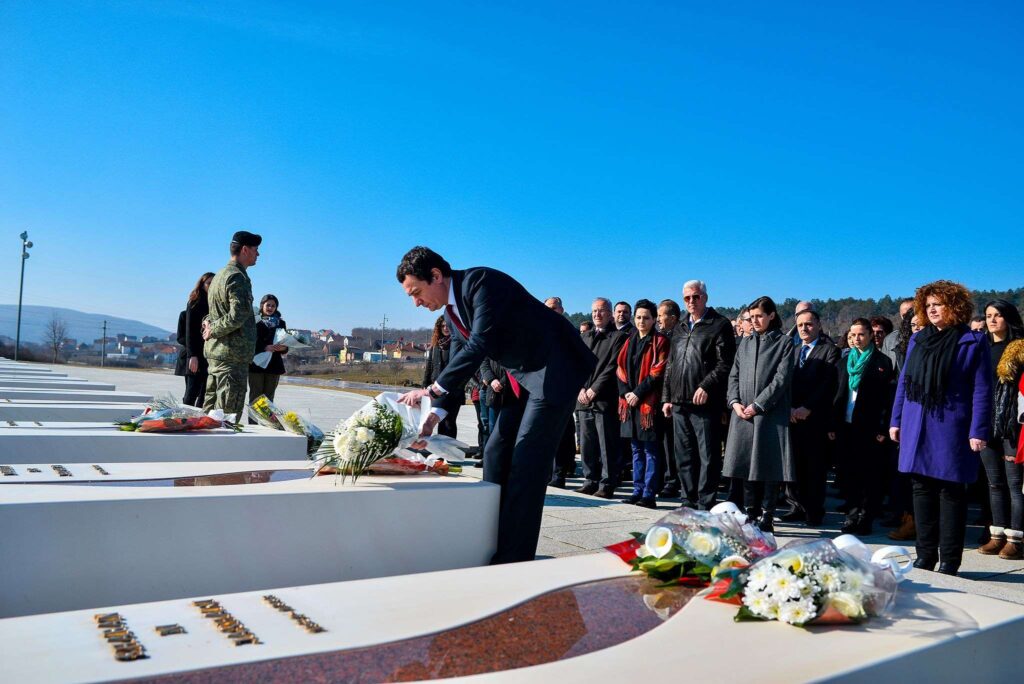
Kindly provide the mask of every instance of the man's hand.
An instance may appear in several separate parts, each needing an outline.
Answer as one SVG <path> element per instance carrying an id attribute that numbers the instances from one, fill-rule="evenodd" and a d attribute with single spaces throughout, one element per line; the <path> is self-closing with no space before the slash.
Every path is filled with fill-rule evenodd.
<path id="1" fill-rule="evenodd" d="M 971 438 L 969 441 L 971 450 L 977 452 L 982 451 L 987 445 L 986 440 Z"/>
<path id="2" fill-rule="evenodd" d="M 692 401 L 693 404 L 699 406 L 703 405 L 707 403 L 709 397 L 707 392 L 702 388 L 698 387 L 693 396 Z"/>
<path id="3" fill-rule="evenodd" d="M 899 443 L 900 439 L 900 427 L 890 427 L 889 434 L 890 439 L 895 443 Z"/>
<path id="4" fill-rule="evenodd" d="M 667 418 L 671 417 L 673 407 L 673 403 L 664 403 L 662 408 L 663 414 Z"/>
<path id="5" fill-rule="evenodd" d="M 636 407 L 639 403 L 639 398 L 636 394 L 632 392 L 628 392 L 624 397 L 627 403 L 631 407 Z"/>
<path id="6" fill-rule="evenodd" d="M 805 407 L 799 407 L 792 410 L 791 413 L 791 422 L 795 422 L 802 421 L 806 420 L 811 413 L 811 411 Z"/>
<path id="7" fill-rule="evenodd" d="M 753 404 L 751 404 L 743 409 L 743 417 L 748 420 L 752 420 L 756 415 L 756 410 Z"/>
<path id="8" fill-rule="evenodd" d="M 429 396 L 429 391 L 425 388 L 423 389 L 415 389 L 401 395 L 398 401 L 403 404 L 414 407 L 420 407 L 420 400 L 425 396 Z"/>
<path id="9" fill-rule="evenodd" d="M 431 436 L 440 420 L 439 416 L 432 411 L 428 416 L 420 433 L 420 437 L 425 438 Z M 420 439 L 410 445 L 410 448 L 415 449 L 424 449 L 427 445 L 426 439 Z M 406 394 L 413 394 L 411 392 Z"/>
<path id="10" fill-rule="evenodd" d="M 503 391 L 503 384 L 496 379 L 491 381 L 490 386 L 494 391 L 499 393 Z"/>
<path id="11" fill-rule="evenodd" d="M 587 395 L 587 391 L 585 388 L 580 390 L 577 399 L 580 404 L 588 405 L 590 400 Z"/>
<path id="12" fill-rule="evenodd" d="M 272 349 L 269 351 L 274 351 L 280 353 L 287 353 L 288 349 L 287 345 L 280 344 L 272 345 Z"/>
<path id="13" fill-rule="evenodd" d="M 194 374 L 198 372 L 198 357 L 193 356 L 189 358 L 188 365 L 188 371 Z"/>
<path id="14" fill-rule="evenodd" d="M 744 408 L 741 404 L 737 402 L 732 405 L 733 410 L 737 416 L 738 416 L 742 419 L 746 419 Z"/>
<path id="15" fill-rule="evenodd" d="M 211 327 L 209 321 L 203 321 L 202 325 L 201 334 L 203 341 L 211 339 Z"/>
<path id="16" fill-rule="evenodd" d="M 885 435 L 879 434 L 880 435 L 876 435 L 876 440 L 878 443 L 882 443 L 885 441 L 886 437 Z"/>
<path id="17" fill-rule="evenodd" d="M 835 441 L 836 437 L 836 433 L 834 432 L 829 432 L 828 431 L 827 436 L 830 441 Z"/>

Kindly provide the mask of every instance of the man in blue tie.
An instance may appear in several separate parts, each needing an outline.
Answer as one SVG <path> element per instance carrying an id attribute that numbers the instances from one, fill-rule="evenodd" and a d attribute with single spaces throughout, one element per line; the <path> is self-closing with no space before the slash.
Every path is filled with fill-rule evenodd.
<path id="1" fill-rule="evenodd" d="M 431 396 L 434 406 L 421 434 L 428 437 L 444 415 L 464 398 L 447 389 L 462 386 L 488 357 L 508 370 L 507 381 L 518 400 L 503 408 L 484 449 L 484 480 L 501 485 L 497 546 L 492 564 L 533 560 L 539 536 L 546 486 L 551 476 L 555 454 L 581 388 L 597 362 L 568 319 L 545 306 L 507 274 L 484 266 L 455 271 L 443 257 L 426 247 L 415 247 L 404 256 L 397 269 L 397 279 L 413 302 L 432 311 L 444 310 L 452 333 L 450 362 L 432 386 L 403 394 L 401 402 L 416 406 L 424 395 Z"/>

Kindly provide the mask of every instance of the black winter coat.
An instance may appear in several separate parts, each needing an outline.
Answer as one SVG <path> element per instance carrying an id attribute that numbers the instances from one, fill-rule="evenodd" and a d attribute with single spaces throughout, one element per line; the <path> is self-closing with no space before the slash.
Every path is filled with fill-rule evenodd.
<path id="1" fill-rule="evenodd" d="M 208 363 L 204 355 L 204 341 L 202 337 L 202 321 L 209 313 L 208 301 L 204 292 L 195 303 L 187 303 L 185 313 L 185 349 L 186 375 L 192 375 L 187 370 L 187 359 L 195 355 L 198 359 L 198 368 L 197 375 L 205 375 L 208 371 Z"/>
<path id="2" fill-rule="evenodd" d="M 854 429 L 864 433 L 870 432 L 876 435 L 888 435 L 892 408 L 894 399 L 894 375 L 891 360 L 876 347 L 865 370 L 859 386 L 853 412 L 851 425 Z M 833 419 L 833 429 L 844 423 L 849 394 L 849 378 L 847 370 L 847 362 L 844 358 L 839 365 L 838 389 L 834 404 Z"/>
<path id="3" fill-rule="evenodd" d="M 730 321 L 709 306 L 703 318 L 690 329 L 686 317 L 672 330 L 669 358 L 665 373 L 661 401 L 691 408 L 694 394 L 698 388 L 702 388 L 710 395 L 706 406 L 718 410 L 724 407 L 730 372 L 736 352 L 736 339 Z"/>
<path id="4" fill-rule="evenodd" d="M 186 376 L 187 366 L 186 339 L 186 311 L 183 310 L 179 315 L 176 334 L 176 341 L 179 346 L 179 349 L 174 372 L 175 376 Z"/>

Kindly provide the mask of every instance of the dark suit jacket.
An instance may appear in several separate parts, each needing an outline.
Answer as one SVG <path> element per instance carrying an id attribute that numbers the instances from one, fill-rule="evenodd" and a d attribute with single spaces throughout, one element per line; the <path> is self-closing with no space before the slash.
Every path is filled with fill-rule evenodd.
<path id="1" fill-rule="evenodd" d="M 792 408 L 802 407 L 810 409 L 811 413 L 805 422 L 823 427 L 829 425 L 832 419 L 834 402 L 838 385 L 838 368 L 841 358 L 840 350 L 832 343 L 820 337 L 805 360 L 803 368 L 798 367 L 802 345 L 794 347 L 794 366 L 792 388 Z"/>
<path id="2" fill-rule="evenodd" d="M 602 412 L 618 408 L 618 390 L 616 374 L 618 354 L 629 335 L 614 329 L 614 324 L 609 324 L 606 330 L 600 333 L 595 329 L 582 333 L 581 338 L 584 344 L 595 356 L 597 362 L 593 371 L 583 384 L 582 388 L 594 390 L 596 396 L 589 406 L 577 403 L 577 410 L 596 410 Z"/>
<path id="3" fill-rule="evenodd" d="M 860 431 L 887 436 L 894 395 L 892 363 L 886 355 L 876 348 L 861 380 L 853 413 L 852 427 Z M 848 372 L 845 358 L 839 365 L 838 390 L 834 404 L 833 422 L 836 427 L 845 422 L 845 415 L 849 393 Z"/>
<path id="4" fill-rule="evenodd" d="M 527 292 L 523 286 L 505 273 L 485 267 L 478 267 L 452 273 L 452 277 L 457 313 L 470 334 L 467 341 L 449 319 L 448 324 L 452 334 L 452 351 L 449 363 L 436 382 L 449 392 L 434 403 L 440 408 L 450 410 L 465 399 L 450 390 L 460 388 L 477 370 L 485 358 L 491 358 L 505 368 L 532 397 L 558 403 L 572 403 L 596 363 L 596 358 L 582 342 L 577 328 L 566 318 L 550 309 Z"/>

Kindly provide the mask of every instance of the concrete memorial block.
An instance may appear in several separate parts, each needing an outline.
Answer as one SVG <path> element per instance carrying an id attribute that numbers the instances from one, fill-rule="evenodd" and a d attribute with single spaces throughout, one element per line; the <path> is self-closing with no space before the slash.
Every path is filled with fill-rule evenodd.
<path id="1" fill-rule="evenodd" d="M 61 466 L 68 474 L 48 465 L 31 474 L 24 463 L 6 467 L 16 474 L 0 477 L 0 514 L 5 531 L 0 537 L 0 618 L 113 604 L 188 597 L 204 593 L 264 589 L 285 585 L 327 582 L 484 565 L 495 550 L 499 487 L 472 478 L 426 474 L 401 477 L 365 476 L 352 485 L 330 476 L 312 477 L 312 466 L 287 461 L 205 464 L 101 464 Z M 30 484 L 58 480 L 80 484 Z M 87 477 L 94 485 L 81 484 Z"/>
<path id="2" fill-rule="evenodd" d="M 67 373 L 48 371 L 50 370 L 38 370 L 1 367 L 0 368 L 0 377 L 18 376 L 31 377 L 50 377 L 54 378 L 67 377 Z"/>
<path id="3" fill-rule="evenodd" d="M 22 401 L 0 400 L 0 425 L 7 421 L 28 421 L 51 422 L 88 421 L 110 423 L 127 420 L 145 411 L 145 403 L 90 403 L 51 401 L 47 402 L 26 400 Z"/>
<path id="4" fill-rule="evenodd" d="M 103 383 L 71 378 L 9 378 L 0 376 L 0 388 L 31 388 L 47 390 L 81 390 L 112 391 L 116 389 L 115 385 L 108 383 Z"/>
<path id="5" fill-rule="evenodd" d="M 145 403 L 152 399 L 151 395 L 132 392 L 126 392 L 103 390 L 20 388 L 5 388 L 0 382 L 0 403 L 4 400 L 16 401 L 21 400 L 48 401 L 66 401 L 92 403 Z"/>
<path id="6" fill-rule="evenodd" d="M 235 432 L 228 428 L 190 432 L 162 433 L 123 432 L 110 423 L 44 422 L 0 422 L 0 452 L 5 463 L 86 463 L 207 461 L 306 460 L 307 440 L 301 436 L 257 426 L 245 426 L 244 432 Z"/>
<path id="7" fill-rule="evenodd" d="M 671 673 L 685 681 L 732 682 L 858 681 L 1006 681 L 1015 672 L 1010 654 L 1024 635 L 1024 623 L 1015 604 L 904 582 L 893 615 L 857 626 L 799 629 L 779 623 L 733 622 L 735 607 L 703 600 L 690 588 L 659 589 L 682 596 L 667 619 L 654 612 L 662 599 L 639 577 L 624 578 L 625 566 L 610 554 L 591 554 L 554 560 L 232 594 L 203 593 L 190 600 L 107 606 L 86 610 L 0 620 L 0 656 L 12 681 L 53 682 L 103 681 L 175 675 L 168 682 L 245 681 L 404 681 L 446 678 L 456 681 L 535 682 L 658 681 Z M 108 640 L 130 630 L 135 647 L 106 643 L 103 627 L 117 624 Z"/>

